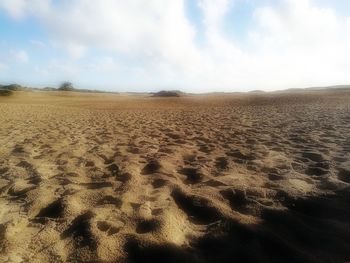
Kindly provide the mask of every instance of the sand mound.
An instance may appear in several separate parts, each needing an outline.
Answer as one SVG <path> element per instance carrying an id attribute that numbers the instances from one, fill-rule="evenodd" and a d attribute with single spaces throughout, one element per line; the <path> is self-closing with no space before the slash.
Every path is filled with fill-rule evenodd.
<path id="1" fill-rule="evenodd" d="M 73 92 L 69 97 L 53 92 L 19 92 L 10 99 L 0 98 L 0 262 L 290 262 L 346 262 L 350 260 L 350 139 L 350 94 L 345 91 L 313 93 L 225 95 L 179 98 L 175 100 L 161 100 L 147 96 L 125 96 Z"/>

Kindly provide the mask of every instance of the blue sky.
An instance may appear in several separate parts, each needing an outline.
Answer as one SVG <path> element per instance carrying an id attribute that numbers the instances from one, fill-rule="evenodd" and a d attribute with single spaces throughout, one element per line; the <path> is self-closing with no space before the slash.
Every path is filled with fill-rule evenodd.
<path id="1" fill-rule="evenodd" d="M 18 83 L 31 86 L 57 86 L 64 80 L 72 81 L 78 88 L 91 88 L 120 91 L 153 91 L 161 89 L 178 89 L 194 92 L 221 91 L 239 91 L 259 89 L 269 90 L 313 86 L 323 86 L 350 83 L 350 1 L 338 0 L 134 0 L 127 1 L 118 0 L 0 0 L 0 83 Z"/>

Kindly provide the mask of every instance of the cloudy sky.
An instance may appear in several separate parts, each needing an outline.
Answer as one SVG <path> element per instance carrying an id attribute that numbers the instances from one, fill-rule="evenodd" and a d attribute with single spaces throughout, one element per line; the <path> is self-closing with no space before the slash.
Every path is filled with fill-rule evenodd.
<path id="1" fill-rule="evenodd" d="M 0 0 L 0 83 L 17 83 L 34 86 L 57 86 L 61 81 L 68 80 L 81 88 L 92 88 L 121 91 L 152 91 L 162 89 L 178 89 L 195 92 L 220 91 L 236 91 L 260 89 L 269 90 L 313 86 L 321 86 L 337 84 L 350 84 L 350 1 L 343 0 L 127 0 Z"/>

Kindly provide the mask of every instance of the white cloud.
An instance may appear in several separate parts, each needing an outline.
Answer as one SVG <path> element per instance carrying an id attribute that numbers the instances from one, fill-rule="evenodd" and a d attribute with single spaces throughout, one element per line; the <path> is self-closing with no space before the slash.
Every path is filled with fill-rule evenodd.
<path id="1" fill-rule="evenodd" d="M 72 58 L 77 59 L 82 58 L 87 52 L 88 48 L 86 45 L 74 43 L 68 42 L 67 42 L 63 44 L 63 46 L 67 51 Z"/>
<path id="2" fill-rule="evenodd" d="M 224 20 L 230 9 L 244 2 L 236 0 L 197 0 L 203 15 L 205 41 L 200 46 L 196 40 L 196 33 L 199 29 L 192 24 L 186 15 L 185 5 L 187 0 L 102 0 L 98 1 L 86 0 L 64 0 L 60 1 L 44 0 L 0 0 L 0 6 L 16 19 L 23 19 L 27 17 L 35 17 L 46 27 L 51 39 L 56 45 L 65 49 L 72 59 L 67 61 L 61 71 L 86 73 L 76 61 L 89 55 L 90 50 L 103 50 L 110 54 L 121 55 L 127 59 L 116 62 L 112 57 L 106 56 L 90 64 L 85 70 L 95 68 L 97 72 L 109 72 L 120 71 L 129 73 L 131 81 L 138 80 L 140 85 L 159 84 L 192 87 L 192 91 L 222 89 L 233 89 L 282 88 L 313 85 L 323 85 L 350 82 L 350 53 L 347 49 L 350 45 L 350 18 L 341 17 L 332 9 L 319 7 L 316 1 L 308 0 L 286 0 L 274 1 L 275 5 L 265 5 L 255 10 L 247 32 L 248 38 L 244 47 L 238 41 L 233 41 L 224 30 Z M 28 61 L 28 56 L 23 52 L 17 57 L 23 61 Z M 51 63 L 51 67 L 61 67 L 56 63 Z M 129 64 L 128 60 L 137 61 Z"/>
<path id="3" fill-rule="evenodd" d="M 6 64 L 2 63 L 0 63 L 0 71 L 3 71 L 7 69 L 8 67 Z"/>
<path id="4" fill-rule="evenodd" d="M 210 0 L 198 0 L 198 4 L 200 8 L 202 8 L 204 15 L 204 22 L 209 29 L 213 28 L 217 29 L 220 25 L 222 21 L 223 16 L 226 14 L 229 8 L 230 4 L 229 0 L 218 0 L 214 1 Z"/>
<path id="5" fill-rule="evenodd" d="M 25 17 L 33 15 L 39 15 L 48 12 L 49 9 L 52 1 L 50 0 L 0 0 L 0 9 L 3 9 L 8 12 L 10 16 L 18 20 L 24 19 Z"/>
<path id="6" fill-rule="evenodd" d="M 115 73 L 119 71 L 120 67 L 114 58 L 108 56 L 105 56 L 97 58 L 93 63 L 92 63 L 87 66 L 88 67 L 86 68 L 92 72 Z"/>
<path id="7" fill-rule="evenodd" d="M 41 49 L 46 48 L 47 46 L 45 43 L 39 40 L 32 39 L 31 41 L 30 39 L 30 43 L 35 47 Z"/>
<path id="8" fill-rule="evenodd" d="M 29 57 L 26 51 L 22 50 L 11 50 L 10 53 L 11 60 L 18 63 L 27 63 L 29 61 Z"/>
<path id="9" fill-rule="evenodd" d="M 252 35 L 252 39 L 257 52 L 256 57 L 260 63 L 265 63 L 267 77 L 266 82 L 275 85 L 273 86 L 283 85 L 283 82 L 288 82 L 294 85 L 325 85 L 350 81 L 344 70 L 345 64 L 349 70 L 349 63 L 350 53 L 347 48 L 350 44 L 349 28 L 347 24 L 347 19 L 337 16 L 334 10 L 327 8 L 322 8 L 314 5 L 314 2 L 307 0 L 284 0 L 282 7 L 266 7 L 256 10 L 255 17 L 257 26 Z M 276 73 L 276 77 L 273 81 L 270 71 Z M 263 69 L 259 72 L 264 72 Z"/>
<path id="10" fill-rule="evenodd" d="M 0 2 L 0 6 L 1 8 L 6 10 L 13 18 L 19 19 L 23 17 L 25 12 L 26 4 L 25 0 L 3 0 L 1 1 Z"/>

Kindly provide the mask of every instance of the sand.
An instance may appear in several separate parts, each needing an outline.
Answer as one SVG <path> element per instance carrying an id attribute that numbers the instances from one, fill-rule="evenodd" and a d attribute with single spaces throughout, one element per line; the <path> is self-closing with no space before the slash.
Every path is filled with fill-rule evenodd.
<path id="1" fill-rule="evenodd" d="M 350 96 L 349 90 L 326 91 L 187 96 L 176 98 L 158 98 L 142 95 L 91 94 L 72 92 L 16 92 L 13 96 L 0 98 L 0 262 L 251 262 L 345 262 L 350 260 Z"/>

